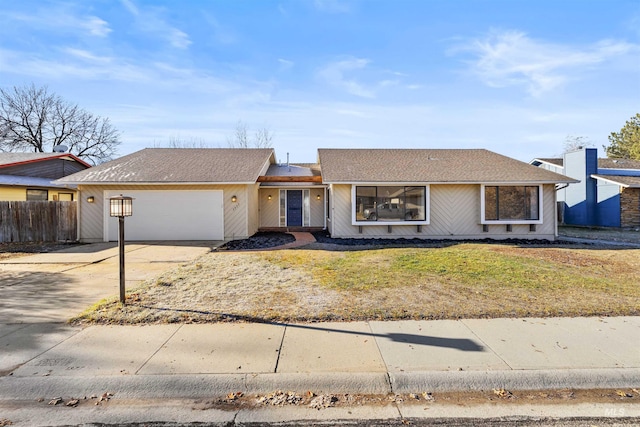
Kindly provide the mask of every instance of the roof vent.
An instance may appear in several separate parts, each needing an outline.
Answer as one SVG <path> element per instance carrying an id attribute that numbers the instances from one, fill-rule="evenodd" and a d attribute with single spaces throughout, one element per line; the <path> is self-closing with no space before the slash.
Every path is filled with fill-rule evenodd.
<path id="1" fill-rule="evenodd" d="M 57 145 L 53 147 L 53 152 L 58 153 L 63 153 L 67 152 L 68 148 L 66 145 Z"/>

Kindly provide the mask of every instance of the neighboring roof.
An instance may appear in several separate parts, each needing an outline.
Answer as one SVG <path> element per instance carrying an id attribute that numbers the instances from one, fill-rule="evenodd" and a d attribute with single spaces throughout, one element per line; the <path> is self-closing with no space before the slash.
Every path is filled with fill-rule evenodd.
<path id="1" fill-rule="evenodd" d="M 314 164 L 304 163 L 306 164 L 274 164 L 270 165 L 266 173 L 266 176 L 321 176 L 320 165 Z"/>
<path id="2" fill-rule="evenodd" d="M 47 178 L 43 178 L 26 176 L 6 175 L 0 175 L 0 185 L 7 186 L 35 187 L 62 188 L 66 188 L 67 186 L 60 184 L 55 183 L 51 180 Z"/>
<path id="3" fill-rule="evenodd" d="M 563 159 L 561 158 L 536 158 L 530 163 L 535 164 L 535 162 L 542 163 L 546 163 L 555 166 L 562 167 L 563 165 Z"/>
<path id="4" fill-rule="evenodd" d="M 612 175 L 601 175 L 593 174 L 592 177 L 596 179 L 606 181 L 627 188 L 640 188 L 640 176 L 634 176 Z"/>
<path id="5" fill-rule="evenodd" d="M 640 161 L 636 160 L 626 159 L 598 158 L 598 168 L 607 169 L 636 169 L 640 170 Z M 530 163 L 537 165 L 541 163 L 545 163 L 550 164 L 556 166 L 563 167 L 563 158 L 536 158 Z"/>
<path id="6" fill-rule="evenodd" d="M 270 165 L 265 175 L 268 177 L 284 177 L 288 178 L 293 177 L 320 177 L 321 173 L 320 164 L 304 163 L 298 163 L 296 164 L 274 164 Z M 285 186 L 289 187 L 302 186 L 315 186 L 322 185 L 322 182 L 300 181 L 295 181 L 289 182 L 284 179 L 282 181 L 278 182 L 273 181 L 261 182 L 261 187 L 276 187 Z"/>
<path id="7" fill-rule="evenodd" d="M 0 152 L 0 168 L 7 167 L 36 162 L 45 161 L 53 159 L 66 159 L 75 161 L 89 168 L 92 166 L 70 153 L 29 153 L 7 152 Z"/>
<path id="8" fill-rule="evenodd" d="M 599 158 L 598 161 L 598 167 L 605 169 L 636 169 L 640 170 L 640 161 L 636 160 L 624 159 Z"/>
<path id="9" fill-rule="evenodd" d="M 147 148 L 120 158 L 59 179 L 57 183 L 90 184 L 129 183 L 133 184 L 190 183 L 255 183 L 258 177 L 267 164 L 275 162 L 274 149 L 203 148 Z"/>
<path id="10" fill-rule="evenodd" d="M 386 182 L 399 183 L 405 182 L 426 183 L 574 183 L 580 181 L 483 149 L 318 149 L 319 158 L 322 169 L 323 182 L 328 183 Z"/>

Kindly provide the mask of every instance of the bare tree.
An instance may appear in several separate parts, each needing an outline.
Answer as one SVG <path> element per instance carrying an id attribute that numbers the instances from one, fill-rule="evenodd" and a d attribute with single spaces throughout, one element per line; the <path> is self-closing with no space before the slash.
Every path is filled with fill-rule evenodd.
<path id="1" fill-rule="evenodd" d="M 120 135 L 107 118 L 98 117 L 65 100 L 56 94 L 49 93 L 46 87 L 37 88 L 33 85 L 25 87 L 15 87 L 11 90 L 0 89 L 0 151 L 15 152 L 52 152 L 54 147 L 61 145 L 67 146 L 69 152 L 90 163 L 95 164 L 110 160 L 116 153 Z"/>
<path id="2" fill-rule="evenodd" d="M 260 129 L 255 132 L 253 139 L 250 138 L 247 124 L 241 121 L 238 121 L 232 137 L 227 139 L 228 146 L 232 148 L 268 148 L 272 147 L 273 133 L 266 127 Z"/>
<path id="3" fill-rule="evenodd" d="M 580 149 L 591 147 L 595 147 L 595 144 L 589 141 L 588 137 L 582 136 L 567 135 L 567 136 L 563 145 L 563 153 L 567 153 L 573 151 L 582 150 Z"/>
<path id="4" fill-rule="evenodd" d="M 170 137 L 167 143 L 160 143 L 154 141 L 153 148 L 208 148 L 211 146 L 206 143 L 204 139 L 198 138 L 193 138 L 185 139 L 178 137 Z"/>

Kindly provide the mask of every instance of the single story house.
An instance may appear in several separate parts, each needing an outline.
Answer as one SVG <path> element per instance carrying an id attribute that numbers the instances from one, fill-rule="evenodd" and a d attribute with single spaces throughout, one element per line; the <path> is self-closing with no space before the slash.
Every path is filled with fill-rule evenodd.
<path id="1" fill-rule="evenodd" d="M 3 152 L 0 156 L 0 201 L 29 201 L 33 200 L 58 201 L 71 201 L 76 200 L 76 188 L 67 186 L 52 182 L 52 181 L 91 167 L 92 166 L 70 153 L 25 153 Z"/>
<path id="2" fill-rule="evenodd" d="M 531 161 L 532 165 L 577 179 L 581 182 L 560 190 L 558 194 L 560 221 L 566 224 L 573 225 L 616 227 L 640 227 L 640 160 L 598 158 L 596 148 L 585 148 L 564 154 L 563 158 L 538 158 Z"/>
<path id="3" fill-rule="evenodd" d="M 58 184 L 77 185 L 81 193 L 79 234 L 82 241 L 92 242 L 117 240 L 117 219 L 109 217 L 108 199 L 119 194 L 133 197 L 133 215 L 126 220 L 127 240 L 216 240 L 245 238 L 260 230 L 310 230 L 327 229 L 333 237 L 456 239 L 513 238 L 554 240 L 556 236 L 556 187 L 578 181 L 486 150 L 368 149 L 319 149 L 316 164 L 277 164 L 273 149 L 157 149 L 143 150 L 58 180 Z"/>

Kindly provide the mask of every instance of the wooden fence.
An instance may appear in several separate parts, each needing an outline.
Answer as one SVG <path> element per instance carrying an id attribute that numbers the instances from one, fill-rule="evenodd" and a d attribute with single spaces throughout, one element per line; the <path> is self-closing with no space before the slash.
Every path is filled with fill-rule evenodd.
<path id="1" fill-rule="evenodd" d="M 0 201 L 0 242 L 60 241 L 77 241 L 77 202 L 63 201 Z"/>

